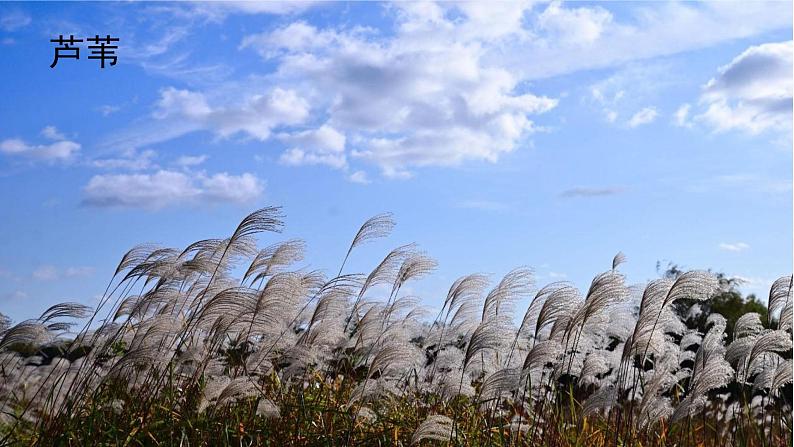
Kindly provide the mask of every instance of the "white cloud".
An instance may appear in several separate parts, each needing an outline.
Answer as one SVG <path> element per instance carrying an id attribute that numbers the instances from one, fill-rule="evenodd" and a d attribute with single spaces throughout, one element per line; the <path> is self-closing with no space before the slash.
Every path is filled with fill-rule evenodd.
<path id="1" fill-rule="evenodd" d="M 29 25 L 32 20 L 30 16 L 24 12 L 18 10 L 5 13 L 0 17 L 0 29 L 7 32 L 11 32 L 16 31 Z"/>
<path id="2" fill-rule="evenodd" d="M 576 187 L 564 191 L 560 193 L 560 197 L 566 198 L 589 197 L 596 197 L 616 195 L 625 192 L 625 188 L 621 187 Z"/>
<path id="3" fill-rule="evenodd" d="M 789 41 L 778 43 L 768 43 L 748 48 L 728 64 L 720 68 L 718 77 L 711 79 L 706 86 L 706 95 L 714 95 L 721 96 L 726 93 L 740 98 L 751 99 L 775 98 L 779 97 L 786 98 L 791 96 L 792 92 L 791 72 L 793 43 Z"/>
<path id="4" fill-rule="evenodd" d="M 253 48 L 262 56 L 267 58 L 274 57 L 281 53 L 292 51 L 305 51 L 323 47 L 332 44 L 338 40 L 335 32 L 331 31 L 322 32 L 302 20 L 277 29 L 271 32 L 246 36 L 240 44 L 240 49 Z"/>
<path id="5" fill-rule="evenodd" d="M 334 168 L 343 169 L 347 167 L 347 161 L 345 151 L 346 136 L 327 124 L 318 128 L 289 134 L 285 133 L 278 135 L 278 138 L 290 147 L 279 157 L 282 163 L 295 166 L 307 164 L 324 164 Z"/>
<path id="6" fill-rule="evenodd" d="M 154 174 L 137 174 L 99 175 L 92 177 L 84 189 L 84 203 L 95 206 L 119 206 L 153 208 L 159 208 L 174 203 L 194 200 L 201 194 L 190 177 L 180 172 L 164 171 L 159 171 Z"/>
<path id="7" fill-rule="evenodd" d="M 103 116 L 106 117 L 121 110 L 121 106 L 109 105 L 103 105 L 98 108 L 98 109 Z"/>
<path id="8" fill-rule="evenodd" d="M 291 148 L 282 153 L 279 160 L 283 164 L 291 166 L 312 165 L 326 165 L 333 168 L 342 169 L 347 166 L 346 160 L 344 154 L 322 153 L 312 152 L 297 148 Z"/>
<path id="9" fill-rule="evenodd" d="M 768 130 L 789 131 L 791 127 L 792 113 L 792 71 L 794 43 L 789 42 L 769 43 L 750 47 L 726 65 L 718 69 L 718 75 L 710 80 L 705 86 L 699 102 L 705 110 L 695 118 L 719 132 L 737 130 L 752 134 L 757 134 Z"/>
<path id="10" fill-rule="evenodd" d="M 411 4 L 396 5 L 398 34 L 385 38 L 373 37 L 368 30 L 355 29 L 348 32 L 317 28 L 303 22 L 297 22 L 273 31 L 245 38 L 241 47 L 257 49 L 264 57 L 274 58 L 278 64 L 277 80 L 293 84 L 312 100 L 312 109 L 328 111 L 327 125 L 346 137 L 350 158 L 377 166 L 388 177 L 407 177 L 414 166 L 453 166 L 472 160 L 495 162 L 503 154 L 514 150 L 535 129 L 528 115 L 542 113 L 556 106 L 557 100 L 518 91 L 520 79 L 515 77 L 508 68 L 482 61 L 481 45 L 494 44 L 481 40 L 496 33 L 493 29 L 482 34 L 438 35 L 450 29 L 463 29 L 473 21 L 498 20 L 477 7 L 466 7 L 460 11 L 465 19 L 455 23 L 446 18 L 437 4 Z M 337 167 L 344 166 L 343 157 L 337 152 L 309 150 L 305 147 L 290 147 L 281 157 L 282 162 L 293 164 L 322 163 Z M 310 92 L 334 92 L 330 97 Z"/>
<path id="11" fill-rule="evenodd" d="M 264 188 L 262 182 L 252 174 L 246 173 L 238 176 L 221 173 L 209 176 L 203 173 L 190 173 L 161 170 L 152 174 L 134 174 L 100 175 L 92 177 L 84 189 L 84 203 L 93 206 L 108 207 L 112 206 L 157 209 L 173 205 L 200 203 L 247 203 L 261 196 Z"/>
<path id="12" fill-rule="evenodd" d="M 66 136 L 59 131 L 55 126 L 50 125 L 42 129 L 41 134 L 45 138 L 56 141 L 67 140 Z"/>
<path id="13" fill-rule="evenodd" d="M 222 22 L 228 15 L 239 14 L 247 14 L 252 15 L 256 14 L 279 15 L 297 14 L 307 10 L 317 3 L 316 1 L 289 0 L 273 1 L 222 0 L 210 2 L 181 2 L 158 8 L 172 13 L 177 16 L 204 20 L 212 22 Z"/>
<path id="14" fill-rule="evenodd" d="M 53 266 L 49 265 L 42 265 L 37 268 L 32 274 L 33 278 L 42 281 L 50 281 L 54 280 L 58 278 L 58 273 L 57 269 Z"/>
<path id="15" fill-rule="evenodd" d="M 150 21 L 136 21 L 134 26 L 130 20 L 120 20 L 115 30 L 116 34 L 124 36 L 124 61 L 138 65 L 148 73 L 164 77 L 177 79 L 190 85 L 200 84 L 209 85 L 225 79 L 233 71 L 228 64 L 205 64 L 190 56 L 196 52 L 188 47 L 193 32 L 202 25 L 194 23 L 195 18 L 188 14 L 181 17 L 188 20 L 169 20 L 168 26 L 163 26 L 162 16 Z M 177 11 L 181 8 L 164 6 L 159 7 L 147 6 L 144 13 L 146 17 L 154 17 L 156 13 Z M 117 106 L 111 105 L 109 109 L 103 107 L 105 111 L 114 112 Z"/>
<path id="16" fill-rule="evenodd" d="M 326 150 L 332 152 L 340 152 L 344 151 L 346 138 L 344 134 L 341 133 L 332 127 L 326 124 L 316 129 L 288 134 L 283 134 L 279 135 L 279 139 L 293 145 L 305 147 L 316 148 L 320 150 Z"/>
<path id="17" fill-rule="evenodd" d="M 561 2 L 555 0 L 539 16 L 537 22 L 540 28 L 550 32 L 549 39 L 578 46 L 591 44 L 599 38 L 612 21 L 612 14 L 600 7 L 593 7 L 565 8 L 561 7 Z"/>
<path id="18" fill-rule="evenodd" d="M 25 299 L 29 297 L 28 293 L 20 290 L 16 290 L 11 292 L 7 292 L 0 294 L 0 301 L 10 302 L 13 301 L 17 301 Z"/>
<path id="19" fill-rule="evenodd" d="M 261 87 L 250 85 L 241 86 L 235 85 L 227 86 L 219 85 L 207 92 L 169 87 L 162 90 L 148 121 L 144 121 L 108 137 L 101 143 L 102 147 L 131 150 L 174 139 L 192 132 L 203 131 L 211 131 L 218 140 L 238 136 L 264 141 L 272 137 L 271 132 L 275 128 L 300 124 L 309 117 L 309 104 L 292 89 L 275 87 L 262 92 Z"/>
<path id="20" fill-rule="evenodd" d="M 367 184 L 371 183 L 367 176 L 366 172 L 360 170 L 354 172 L 348 177 L 351 182 L 356 183 L 363 184 Z"/>
<path id="21" fill-rule="evenodd" d="M 172 139 L 193 131 L 210 131 L 220 139 L 237 135 L 262 141 L 320 131 L 327 125 L 346 139 L 342 150 L 290 142 L 286 137 L 280 161 L 287 164 L 322 164 L 348 172 L 366 164 L 377 167 L 388 177 L 407 178 L 415 168 L 426 166 L 456 166 L 469 162 L 495 162 L 508 153 L 528 145 L 528 139 L 537 129 L 534 116 L 556 108 L 557 99 L 531 94 L 531 80 L 591 69 L 619 66 L 790 27 L 790 5 L 783 3 L 680 3 L 627 5 L 623 14 L 613 14 L 603 6 L 570 6 L 557 2 L 539 7 L 531 2 L 450 3 L 402 2 L 386 6 L 387 31 L 348 24 L 318 25 L 302 20 L 281 19 L 282 26 L 242 38 L 238 49 L 253 52 L 267 59 L 268 73 L 203 89 L 165 89 L 150 123 L 107 143 L 116 147 L 139 147 Z M 196 5 L 166 9 L 223 17 L 232 9 L 245 12 L 293 12 L 305 6 L 267 5 Z M 638 104 L 601 107 L 608 121 L 617 122 L 651 101 Z M 636 116 L 637 125 L 655 117 L 655 109 Z"/>
<path id="22" fill-rule="evenodd" d="M 191 131 L 208 130 L 215 132 L 221 139 L 240 134 L 260 140 L 268 139 L 273 128 L 283 125 L 292 125 L 302 123 L 309 115 L 309 104 L 294 91 L 277 87 L 264 94 L 250 94 L 238 101 L 228 104 L 211 105 L 205 94 L 200 92 L 170 88 L 163 89 L 153 117 L 168 123 L 179 122 L 184 126 L 182 132 L 167 133 L 163 140 L 172 138 Z"/>
<path id="23" fill-rule="evenodd" d="M 86 266 L 77 266 L 67 267 L 62 269 L 55 266 L 46 264 L 40 266 L 33 271 L 32 276 L 35 279 L 41 281 L 52 281 L 64 278 L 79 278 L 91 276 L 94 272 L 94 268 Z"/>
<path id="24" fill-rule="evenodd" d="M 331 100 L 306 93 L 314 109 L 328 112 L 327 122 L 348 137 L 348 162 L 365 162 L 379 167 L 385 176 L 405 178 L 418 166 L 455 166 L 470 161 L 496 162 L 504 154 L 521 147 L 536 128 L 530 116 L 550 110 L 557 104 L 555 99 L 535 96 L 520 87 L 523 81 L 590 68 L 603 67 L 693 49 L 787 25 L 787 21 L 774 16 L 768 7 L 676 4 L 650 7 L 636 7 L 619 19 L 602 7 L 568 7 L 556 2 L 534 12 L 531 3 L 474 5 L 466 4 L 407 3 L 389 7 L 395 14 L 395 33 L 384 37 L 370 29 L 319 28 L 300 20 L 276 30 L 246 37 L 240 47 L 252 49 L 278 65 L 276 79 L 302 91 L 335 92 Z M 282 157 L 282 161 L 293 163 L 324 163 L 341 167 L 340 158 L 327 159 L 292 147 Z M 627 120 L 631 127 L 653 122 L 659 112 L 648 106 Z M 603 107 L 607 121 L 616 121 L 620 113 L 615 107 Z M 509 15 L 488 8 L 509 8 Z M 725 29 L 725 23 L 737 23 L 734 29 Z M 715 35 L 703 37 L 704 27 Z"/>
<path id="25" fill-rule="evenodd" d="M 175 164 L 184 168 L 188 168 L 193 166 L 197 166 L 205 162 L 210 157 L 206 155 L 184 155 L 178 158 L 177 157 Z"/>
<path id="26" fill-rule="evenodd" d="M 722 242 L 718 246 L 721 250 L 733 252 L 741 252 L 751 247 L 747 243 L 741 242 L 732 243 L 728 243 Z"/>
<path id="27" fill-rule="evenodd" d="M 153 114 L 155 118 L 162 119 L 170 116 L 174 116 L 192 119 L 200 119 L 205 117 L 212 112 L 203 94 L 196 92 L 169 87 L 164 89 L 160 92 L 160 98 L 157 103 L 157 109 Z"/>
<path id="28" fill-rule="evenodd" d="M 676 126 L 681 127 L 692 127 L 692 122 L 688 119 L 691 106 L 688 102 L 679 107 L 673 115 L 674 119 L 673 121 Z"/>
<path id="29" fill-rule="evenodd" d="M 485 41 L 491 41 L 519 36 L 528 37 L 529 33 L 523 28 L 523 21 L 533 6 L 533 1 L 518 0 L 516 1 L 494 2 L 460 2 L 454 6 L 461 10 L 466 19 L 463 23 L 457 25 L 455 32 L 469 39 Z M 444 12 L 440 10 L 432 13 L 433 20 L 437 25 L 446 26 L 440 17 Z M 411 6 L 428 8 L 418 1 Z"/>
<path id="30" fill-rule="evenodd" d="M 211 202 L 219 202 L 248 203 L 261 196 L 263 189 L 262 183 L 254 174 L 246 173 L 238 176 L 230 175 L 226 173 L 220 173 L 207 177 L 202 175 L 198 182 L 202 199 Z"/>
<path id="31" fill-rule="evenodd" d="M 510 66 L 483 60 L 484 47 L 490 48 L 514 34 L 528 35 L 521 20 L 529 5 L 518 3 L 489 7 L 467 4 L 458 6 L 405 3 L 389 6 L 395 17 L 396 35 L 382 35 L 374 29 L 358 27 L 345 30 L 329 27 L 321 29 L 299 20 L 267 32 L 243 38 L 239 48 L 253 50 L 274 63 L 276 73 L 203 91 L 171 88 L 163 90 L 149 124 L 107 141 L 108 146 L 127 148 L 162 142 L 194 131 L 210 131 L 220 138 L 238 135 L 264 141 L 277 137 L 285 146 L 279 160 L 290 165 L 321 164 L 347 171 L 351 162 L 373 164 L 389 177 L 407 178 L 412 168 L 420 166 L 455 166 L 470 160 L 491 162 L 525 144 L 525 139 L 536 130 L 530 116 L 555 108 L 557 100 L 530 94 Z M 250 93 L 262 84 L 273 86 L 263 93 Z M 451 6 L 460 16 L 455 18 L 447 16 Z"/>
<path id="32" fill-rule="evenodd" d="M 84 277 L 92 275 L 94 272 L 94 268 L 85 266 L 78 266 L 76 267 L 67 267 L 64 271 L 65 277 Z"/>
<path id="33" fill-rule="evenodd" d="M 65 139 L 53 126 L 47 126 L 41 132 L 47 139 L 59 140 L 49 144 L 30 144 L 24 140 L 17 138 L 11 138 L 0 141 L 0 152 L 10 156 L 26 157 L 33 160 L 44 161 L 49 163 L 70 161 L 82 146 L 76 142 Z"/>
<path id="34" fill-rule="evenodd" d="M 591 86 L 590 87 L 590 99 L 600 108 L 605 120 L 609 123 L 615 123 L 620 113 L 615 109 L 619 107 L 625 94 L 625 90 L 622 89 L 622 83 L 616 81 L 618 75 L 614 75 Z"/>
<path id="35" fill-rule="evenodd" d="M 208 159 L 208 155 L 199 155 L 195 156 L 181 156 L 176 160 L 175 164 L 182 167 L 190 167 L 199 165 L 204 163 Z"/>
<path id="36" fill-rule="evenodd" d="M 629 127 L 633 128 L 653 122 L 657 118 L 658 113 L 654 107 L 646 107 L 635 113 L 627 123 Z"/>
<path id="37" fill-rule="evenodd" d="M 124 152 L 123 157 L 99 159 L 93 160 L 90 164 L 94 167 L 102 169 L 121 169 L 135 171 L 150 169 L 158 167 L 152 161 L 157 155 L 155 151 L 151 150 L 146 150 L 139 152 L 135 150 L 129 150 Z"/>
<path id="38" fill-rule="evenodd" d="M 624 14 L 608 18 L 607 14 L 600 6 L 571 8 L 555 3 L 530 18 L 529 23 L 535 26 L 535 39 L 513 39 L 491 51 L 499 54 L 518 75 L 530 79 L 544 78 L 583 70 L 612 67 L 626 63 L 693 50 L 764 33 L 773 30 L 785 30 L 791 27 L 791 4 L 787 2 L 679 2 L 657 3 L 641 2 L 627 6 Z M 550 10 L 549 14 L 564 23 L 577 23 L 578 27 L 563 29 L 556 33 L 541 26 L 540 18 Z"/>
<path id="39" fill-rule="evenodd" d="M 680 70 L 668 61 L 658 61 L 648 62 L 644 61 L 629 64 L 618 69 L 611 73 L 607 77 L 592 84 L 589 88 L 589 95 L 583 99 L 587 103 L 591 103 L 604 114 L 606 121 L 610 123 L 616 123 L 619 117 L 630 117 L 649 103 L 659 102 L 664 91 L 685 80 L 677 74 Z"/>

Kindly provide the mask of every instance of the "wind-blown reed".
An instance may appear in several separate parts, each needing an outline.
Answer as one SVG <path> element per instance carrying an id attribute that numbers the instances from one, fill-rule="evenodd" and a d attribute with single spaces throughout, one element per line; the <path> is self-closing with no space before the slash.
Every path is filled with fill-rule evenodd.
<path id="1" fill-rule="evenodd" d="M 437 262 L 410 243 L 390 251 L 369 273 L 346 273 L 345 266 L 357 247 L 388 235 L 395 225 L 391 214 L 377 215 L 363 224 L 341 256 L 337 275 L 293 267 L 305 257 L 302 240 L 272 241 L 260 250 L 257 239 L 270 239 L 284 227 L 281 209 L 271 206 L 248 215 L 228 237 L 198 241 L 181 250 L 142 244 L 124 254 L 95 312 L 78 303 L 57 303 L 37 318 L 14 323 L 0 317 L 0 435 L 5 443 L 83 444 L 110 443 L 328 445 L 423 444 L 449 442 L 464 445 L 526 444 L 531 445 L 789 445 L 792 440 L 792 276 L 775 280 L 769 294 L 769 319 L 750 312 L 737 320 L 732 341 L 725 338 L 726 320 L 720 314 L 710 314 L 704 334 L 688 320 L 689 308 L 719 292 L 717 277 L 703 270 L 688 273 L 631 287 L 619 269 L 627 257 L 618 252 L 607 271 L 596 275 L 585 294 L 565 281 L 538 287 L 531 269 L 521 266 L 495 281 L 480 273 L 459 277 L 439 300 L 441 308 L 431 321 L 415 296 L 403 293 L 407 284 L 433 273 Z"/>

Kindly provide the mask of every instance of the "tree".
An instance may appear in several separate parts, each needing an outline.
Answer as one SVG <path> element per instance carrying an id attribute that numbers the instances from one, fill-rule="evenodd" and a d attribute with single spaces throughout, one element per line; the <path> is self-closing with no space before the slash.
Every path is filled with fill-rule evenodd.
<path id="1" fill-rule="evenodd" d="M 11 319 L 2 313 L 0 311 L 0 334 L 1 334 L 10 327 L 11 323 Z"/>
<path id="2" fill-rule="evenodd" d="M 693 301 L 683 300 L 676 309 L 682 316 L 687 317 L 689 322 L 700 331 L 705 333 L 706 329 L 705 325 L 707 317 L 712 313 L 720 313 L 727 321 L 726 333 L 729 341 L 733 339 L 733 332 L 735 324 L 739 317 L 749 312 L 755 312 L 759 314 L 762 322 L 766 323 L 768 311 L 766 305 L 753 294 L 744 297 L 738 289 L 743 282 L 740 278 L 731 277 L 721 272 L 715 272 L 719 282 L 719 292 L 709 300 L 697 303 Z M 661 272 L 661 263 L 657 261 L 657 270 L 663 278 L 675 279 L 685 271 L 676 264 L 669 262 L 665 270 Z"/>

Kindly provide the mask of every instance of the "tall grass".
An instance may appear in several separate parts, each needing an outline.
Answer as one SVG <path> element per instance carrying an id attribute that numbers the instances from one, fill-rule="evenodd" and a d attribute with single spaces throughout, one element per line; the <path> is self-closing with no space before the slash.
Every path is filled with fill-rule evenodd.
<path id="1" fill-rule="evenodd" d="M 725 338 L 726 321 L 720 314 L 710 314 L 705 334 L 694 329 L 688 317 L 719 290 L 718 280 L 708 272 L 690 271 L 673 280 L 659 279 L 642 286 L 629 286 L 619 268 L 626 258 L 618 253 L 608 270 L 597 275 L 584 293 L 564 281 L 537 287 L 530 268 L 517 268 L 492 284 L 485 274 L 466 275 L 453 283 L 437 315 L 427 315 L 416 298 L 403 293 L 406 284 L 432 273 L 437 263 L 413 245 L 397 247 L 366 274 L 345 272 L 347 261 L 363 243 L 387 236 L 394 224 L 390 215 L 378 215 L 366 222 L 355 235 L 334 276 L 291 267 L 302 259 L 304 243 L 292 240 L 257 249 L 257 237 L 271 239 L 283 226 L 280 208 L 265 208 L 246 217 L 228 238 L 201 240 L 181 250 L 142 244 L 124 255 L 96 310 L 72 302 L 55 305 L 37 318 L 14 324 L 0 319 L 0 433 L 3 443 L 59 445 L 404 445 L 449 442 L 461 445 L 717 445 L 780 446 L 792 443 L 792 276 L 777 279 L 770 292 L 768 321 L 751 312 L 737 321 L 732 341 Z M 527 309 L 516 309 L 518 301 L 530 300 Z"/>

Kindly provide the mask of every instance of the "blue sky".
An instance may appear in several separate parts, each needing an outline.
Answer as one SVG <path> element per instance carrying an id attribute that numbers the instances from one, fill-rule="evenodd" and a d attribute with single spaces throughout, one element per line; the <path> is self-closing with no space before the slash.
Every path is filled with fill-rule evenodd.
<path id="1" fill-rule="evenodd" d="M 690 268 L 710 268 L 746 278 L 745 291 L 765 295 L 773 279 L 792 271 L 792 14 L 790 2 L 712 3 L 188 3 L 0 3 L 0 102 L 0 242 L 0 311 L 17 320 L 36 315 L 47 306 L 64 300 L 95 303 L 122 254 L 134 244 L 151 241 L 178 248 L 198 239 L 227 236 L 245 214 L 263 205 L 282 205 L 287 216 L 285 234 L 262 236 L 262 245 L 299 236 L 309 247 L 303 266 L 335 272 L 353 234 L 366 218 L 388 210 L 399 222 L 391 238 L 363 248 L 351 260 L 350 271 L 369 271 L 391 247 L 414 241 L 440 262 L 437 273 L 411 287 L 432 308 L 457 276 L 475 272 L 491 273 L 494 280 L 518 265 L 534 267 L 538 284 L 567 279 L 582 288 L 622 250 L 629 259 L 623 270 L 635 284 L 656 277 L 656 262 L 670 260 Z M 62 60 L 51 70 L 55 37 L 62 34 L 80 37 L 110 34 L 119 38 L 118 65 L 101 70 L 83 43 L 80 60 Z"/>

